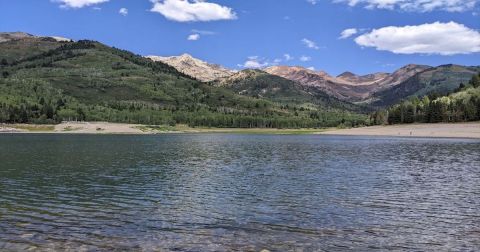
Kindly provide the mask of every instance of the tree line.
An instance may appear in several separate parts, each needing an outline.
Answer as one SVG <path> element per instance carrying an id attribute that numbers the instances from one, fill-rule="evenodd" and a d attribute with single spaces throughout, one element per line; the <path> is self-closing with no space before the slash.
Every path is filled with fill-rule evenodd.
<path id="1" fill-rule="evenodd" d="M 370 117 L 371 122 L 376 125 L 387 124 L 429 123 L 435 123 L 444 122 L 446 123 L 476 121 L 480 120 L 480 73 L 472 77 L 468 84 L 460 84 L 458 89 L 449 95 L 443 96 L 434 93 L 421 98 L 415 97 L 392 106 L 386 109 L 374 112 Z"/>

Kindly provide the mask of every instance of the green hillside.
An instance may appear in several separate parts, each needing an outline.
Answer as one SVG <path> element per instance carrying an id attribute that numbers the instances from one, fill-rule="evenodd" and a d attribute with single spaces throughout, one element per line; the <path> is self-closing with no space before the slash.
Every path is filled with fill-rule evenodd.
<path id="1" fill-rule="evenodd" d="M 453 92 L 444 96 L 439 96 L 434 94 L 420 98 L 415 97 L 392 106 L 385 110 L 378 111 L 371 116 L 375 124 L 390 124 L 413 123 L 461 122 L 476 121 L 480 121 L 480 74 L 476 74 L 466 84 L 462 85 Z"/>
<path id="2" fill-rule="evenodd" d="M 312 92 L 295 82 L 275 75 L 270 74 L 260 70 L 247 69 L 239 72 L 227 78 L 225 78 L 213 83 L 213 85 L 227 88 L 241 95 L 257 98 L 265 98 L 283 104 L 288 104 L 292 106 L 316 107 L 363 112 L 364 108 L 342 101 L 319 90 Z"/>
<path id="3" fill-rule="evenodd" d="M 196 81 L 167 65 L 149 60 L 129 52 L 109 47 L 95 41 L 57 42 L 47 38 L 29 38 L 0 43 L 0 123 L 57 123 L 64 120 L 77 120 L 153 124 L 188 124 L 192 126 L 237 127 L 264 127 L 287 128 L 335 126 L 341 124 L 356 125 L 364 122 L 366 117 L 355 113 L 347 112 L 334 106 L 302 105 L 292 106 L 283 101 L 267 97 L 254 98 L 250 95 L 239 95 L 226 88 L 215 87 Z"/>
<path id="4" fill-rule="evenodd" d="M 480 71 L 480 67 L 468 67 L 456 65 L 445 65 L 428 69 L 415 75 L 404 82 L 390 89 L 385 90 L 379 93 L 375 94 L 375 100 L 372 104 L 373 106 L 382 107 L 391 105 L 400 102 L 401 100 L 413 97 L 419 97 L 431 94 L 445 95 L 453 91 L 459 87 L 461 83 L 467 83 L 473 75 Z"/>

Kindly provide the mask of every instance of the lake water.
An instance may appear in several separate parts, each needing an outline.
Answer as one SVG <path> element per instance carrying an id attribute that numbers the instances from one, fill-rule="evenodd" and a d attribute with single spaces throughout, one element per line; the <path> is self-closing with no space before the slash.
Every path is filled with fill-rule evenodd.
<path id="1" fill-rule="evenodd" d="M 472 140 L 378 138 L 357 137 L 200 134 L 148 136 L 22 135 L 0 135 L 0 250 L 118 251 L 258 251 L 265 249 L 272 251 L 362 251 L 383 250 L 480 251 L 480 142 Z"/>

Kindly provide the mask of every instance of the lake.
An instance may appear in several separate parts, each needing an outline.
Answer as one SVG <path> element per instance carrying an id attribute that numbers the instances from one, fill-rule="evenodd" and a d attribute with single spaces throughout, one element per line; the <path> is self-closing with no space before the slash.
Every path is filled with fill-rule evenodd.
<path id="1" fill-rule="evenodd" d="M 191 134 L 140 136 L 0 134 L 0 250 L 126 251 L 258 251 L 265 249 L 272 251 L 362 251 L 383 250 L 480 251 L 480 142 L 475 140 L 445 139 L 348 137 L 303 135 L 297 136 L 206 134 Z"/>

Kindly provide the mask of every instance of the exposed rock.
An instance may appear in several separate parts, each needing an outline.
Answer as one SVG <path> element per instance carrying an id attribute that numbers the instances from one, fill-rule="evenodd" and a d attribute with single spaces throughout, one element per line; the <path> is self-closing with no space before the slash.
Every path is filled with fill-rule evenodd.
<path id="1" fill-rule="evenodd" d="M 386 73 L 377 73 L 360 76 L 350 72 L 345 72 L 334 78 L 325 72 L 321 71 L 314 71 L 301 67 L 277 66 L 270 67 L 265 69 L 266 72 L 297 82 L 304 86 L 315 88 L 341 99 L 353 102 L 359 102 L 367 100 L 376 92 L 390 88 L 399 84 L 405 81 L 416 74 L 430 68 L 429 66 L 415 65 L 408 65 L 396 71 L 392 74 Z"/>
<path id="2" fill-rule="evenodd" d="M 188 54 L 184 54 L 180 56 L 167 57 L 155 56 L 149 56 L 145 57 L 155 61 L 159 61 L 169 65 L 175 68 L 181 72 L 197 79 L 204 82 L 210 82 L 222 78 L 228 77 L 235 73 L 235 71 L 230 70 L 219 65 L 214 64 L 210 64 L 201 60 L 195 58 Z"/>

